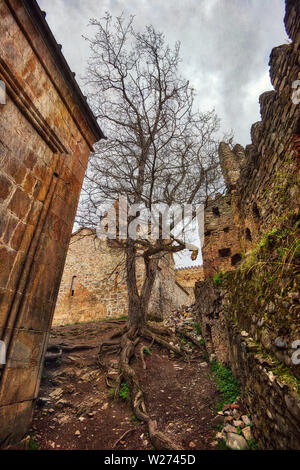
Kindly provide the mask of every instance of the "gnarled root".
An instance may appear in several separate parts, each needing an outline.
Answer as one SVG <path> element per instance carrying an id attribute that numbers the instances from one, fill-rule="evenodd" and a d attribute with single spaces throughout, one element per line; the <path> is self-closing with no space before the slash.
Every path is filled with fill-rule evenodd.
<path id="1" fill-rule="evenodd" d="M 135 371 L 129 364 L 131 359 L 134 354 L 135 348 L 140 338 L 139 331 L 133 334 L 129 332 L 122 337 L 121 344 L 122 349 L 120 357 L 120 367 L 122 375 L 128 386 L 130 391 L 130 397 L 131 405 L 136 416 L 140 420 L 146 422 L 148 426 L 150 439 L 157 450 L 181 450 L 179 446 L 174 443 L 169 437 L 160 431 L 157 430 L 157 425 L 156 421 L 151 419 L 147 411 L 145 403 L 144 393 L 140 385 Z M 140 333 L 144 336 L 144 332 Z"/>
<path id="2" fill-rule="evenodd" d="M 98 362 L 103 367 L 100 358 L 103 352 L 119 349 L 120 353 L 119 364 L 120 373 L 114 385 L 107 381 L 108 386 L 115 388 L 115 398 L 118 394 L 123 379 L 127 383 L 130 393 L 130 398 L 131 406 L 135 415 L 140 421 L 144 421 L 148 426 L 150 440 L 156 449 L 161 450 L 183 450 L 180 446 L 176 444 L 165 434 L 157 429 L 157 423 L 148 414 L 145 402 L 144 392 L 140 384 L 135 370 L 130 366 L 130 362 L 135 354 L 136 347 L 142 337 L 158 344 L 179 355 L 183 355 L 183 351 L 176 345 L 177 341 L 176 337 L 165 329 L 154 326 L 151 324 L 141 329 L 137 328 L 125 328 L 118 333 L 119 340 L 115 342 L 116 335 L 113 335 L 112 339 L 100 345 L 98 355 Z M 139 355 L 142 360 L 144 369 L 146 368 L 145 360 L 143 355 L 145 346 L 142 346 L 139 350 Z"/>

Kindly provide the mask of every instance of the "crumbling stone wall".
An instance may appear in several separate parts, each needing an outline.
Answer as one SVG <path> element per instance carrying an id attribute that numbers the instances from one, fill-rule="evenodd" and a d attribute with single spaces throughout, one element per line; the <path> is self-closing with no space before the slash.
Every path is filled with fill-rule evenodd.
<path id="1" fill-rule="evenodd" d="M 53 325 L 60 325 L 86 321 L 95 321 L 110 318 L 118 318 L 128 314 L 128 298 L 125 268 L 125 253 L 113 240 L 99 240 L 93 230 L 84 228 L 72 235 L 60 288 L 53 321 Z M 183 305 L 190 305 L 193 300 L 193 296 L 178 284 L 176 284 L 173 258 L 169 257 L 160 261 L 159 267 L 149 305 L 149 314 L 152 318 L 161 319 L 174 308 L 179 308 Z M 138 287 L 141 288 L 144 278 L 144 264 L 142 258 L 137 259 L 137 275 Z"/>
<path id="2" fill-rule="evenodd" d="M 224 294 L 221 289 L 216 288 L 211 278 L 209 278 L 203 281 L 198 281 L 195 285 L 195 309 L 200 326 L 201 324 L 202 335 L 205 341 L 205 346 L 210 359 L 211 360 L 216 359 L 223 364 L 228 364 L 229 358 L 229 350 L 228 337 L 224 312 L 223 298 Z"/>
<path id="3" fill-rule="evenodd" d="M 204 217 L 205 229 L 203 251 L 203 264 L 204 274 L 206 278 L 216 275 L 220 271 L 228 271 L 234 269 L 235 265 L 241 260 L 241 248 L 238 236 L 238 229 L 233 220 L 232 202 L 231 193 L 224 196 L 220 195 L 213 200 L 209 200 L 206 208 Z"/>
<path id="4" fill-rule="evenodd" d="M 209 353 L 216 355 L 218 361 L 228 363 L 241 382 L 241 391 L 255 424 L 255 436 L 261 448 L 270 449 L 300 449 L 300 403 L 299 388 L 300 366 L 292 361 L 292 356 L 295 351 L 292 347 L 293 342 L 300 339 L 299 294 L 299 165 L 300 105 L 292 102 L 293 83 L 300 78 L 300 2 L 292 0 L 286 0 L 285 26 L 292 42 L 273 49 L 270 58 L 270 75 L 274 90 L 261 95 L 260 102 L 262 120 L 251 127 L 251 144 L 244 149 L 239 145 L 232 149 L 225 143 L 220 145 L 219 154 L 227 192 L 221 199 L 221 204 L 230 206 L 230 210 L 221 210 L 219 219 L 213 219 L 212 208 L 220 204 L 220 198 L 209 203 L 205 220 L 205 241 L 203 250 L 205 281 L 197 285 L 195 292 L 198 311 Z M 231 242 L 241 257 L 232 270 L 228 259 L 224 261 L 217 256 L 221 245 L 227 242 L 221 231 L 231 218 Z M 219 275 L 212 282 L 211 276 L 220 271 Z"/>
<path id="5" fill-rule="evenodd" d="M 33 402 L 37 396 L 45 351 L 66 254 L 88 158 L 93 143 L 102 137 L 101 131 L 77 85 L 71 72 L 36 2 L 16 0 L 0 0 L 0 78 L 6 85 L 7 95 L 5 104 L 0 105 L 0 322 L 0 339 L 5 342 L 7 350 L 6 364 L 0 367 L 0 447 L 15 445 L 23 438 L 30 421 Z"/>

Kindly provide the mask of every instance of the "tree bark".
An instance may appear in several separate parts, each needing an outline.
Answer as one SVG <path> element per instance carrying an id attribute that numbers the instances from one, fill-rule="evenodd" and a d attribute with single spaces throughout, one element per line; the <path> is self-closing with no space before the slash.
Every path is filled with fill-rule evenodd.
<path id="1" fill-rule="evenodd" d="M 128 239 L 126 249 L 126 266 L 127 274 L 128 304 L 128 326 L 129 330 L 133 329 L 137 330 L 141 330 L 144 326 L 146 322 L 146 313 L 143 308 L 140 296 L 139 295 L 137 286 L 136 265 L 136 248 L 132 239 Z"/>
<path id="2" fill-rule="evenodd" d="M 140 295 L 138 291 L 136 271 L 136 261 L 137 255 L 134 241 L 129 239 L 127 243 L 126 252 L 127 285 L 128 291 L 128 324 L 129 330 L 134 329 L 137 331 L 141 331 L 146 324 L 146 321 L 149 303 L 152 291 L 156 276 L 158 264 L 158 260 L 147 256 L 144 257 L 145 267 L 145 278 Z"/>

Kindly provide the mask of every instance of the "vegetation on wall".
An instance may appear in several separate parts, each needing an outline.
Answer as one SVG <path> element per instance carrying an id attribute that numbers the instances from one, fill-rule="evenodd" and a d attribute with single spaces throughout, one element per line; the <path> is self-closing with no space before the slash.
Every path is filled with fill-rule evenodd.
<path id="1" fill-rule="evenodd" d="M 217 411 L 221 411 L 224 404 L 230 404 L 234 402 L 240 394 L 240 386 L 239 382 L 233 375 L 230 369 L 226 368 L 221 364 L 214 360 L 211 364 L 211 369 L 215 378 L 218 390 L 221 394 L 221 401 L 217 405 Z"/>

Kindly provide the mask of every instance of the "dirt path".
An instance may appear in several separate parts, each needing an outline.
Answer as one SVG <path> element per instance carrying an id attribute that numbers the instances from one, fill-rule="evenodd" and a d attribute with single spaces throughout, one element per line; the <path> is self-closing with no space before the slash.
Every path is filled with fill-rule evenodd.
<path id="1" fill-rule="evenodd" d="M 61 359 L 48 363 L 44 370 L 39 397 L 33 419 L 31 433 L 41 449 L 96 449 L 152 450 L 153 448 L 148 438 L 146 426 L 133 416 L 128 403 L 121 399 L 113 400 L 106 384 L 104 371 L 100 370 L 96 363 L 97 348 L 101 340 L 110 335 L 120 327 L 114 323 L 101 322 L 53 328 L 49 345 L 62 347 L 64 351 Z M 174 357 L 155 344 L 151 348 L 151 354 L 145 357 L 148 370 L 144 371 L 140 360 L 133 363 L 145 392 L 150 415 L 157 420 L 160 429 L 170 433 L 173 439 L 185 449 L 213 449 L 215 445 L 214 437 L 216 432 L 211 422 L 216 415 L 215 405 L 219 397 L 214 381 L 210 378 L 208 365 L 201 356 L 193 362 L 188 363 Z M 111 365 L 117 368 L 117 357 L 111 356 Z M 128 434 L 116 444 L 119 438 L 130 429 Z M 76 351 L 70 349 L 77 345 Z M 81 346 L 90 349 L 78 349 Z"/>

